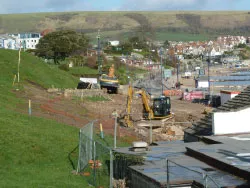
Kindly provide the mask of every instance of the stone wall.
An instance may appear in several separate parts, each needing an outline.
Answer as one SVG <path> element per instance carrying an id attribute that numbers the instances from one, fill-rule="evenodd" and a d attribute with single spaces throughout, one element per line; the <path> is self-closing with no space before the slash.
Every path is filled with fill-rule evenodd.
<path id="1" fill-rule="evenodd" d="M 105 93 L 105 90 L 95 89 L 80 89 L 82 90 L 78 89 L 65 89 L 64 92 L 64 97 L 70 97 L 74 96 L 78 97 L 82 97 L 85 98 L 83 97 L 96 96 L 105 96 L 103 97 L 107 96 L 107 93 Z"/>
<path id="2" fill-rule="evenodd" d="M 79 97 L 83 97 L 84 99 L 84 97 L 95 96 L 102 96 L 108 98 L 109 98 L 106 90 L 94 89 L 65 89 L 55 88 L 51 88 L 47 90 L 50 93 L 62 94 L 65 96 L 63 97 L 69 98 L 73 96 Z"/>

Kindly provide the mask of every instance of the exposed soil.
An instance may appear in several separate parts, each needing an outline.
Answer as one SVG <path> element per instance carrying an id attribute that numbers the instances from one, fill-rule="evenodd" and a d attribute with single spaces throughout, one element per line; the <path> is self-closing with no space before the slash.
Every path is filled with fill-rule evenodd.
<path id="1" fill-rule="evenodd" d="M 82 101 L 74 98 L 64 98 L 63 93 L 48 93 L 45 89 L 30 82 L 26 86 L 25 84 L 23 92 L 17 91 L 17 96 L 27 100 L 27 104 L 20 104 L 17 106 L 17 110 L 23 113 L 28 113 L 28 100 L 32 100 L 32 116 L 42 117 L 55 120 L 61 123 L 81 128 L 90 121 L 98 119 L 100 124 L 102 123 L 105 134 L 113 134 L 114 130 L 114 118 L 112 117 L 112 113 L 115 109 L 119 115 L 126 111 L 127 96 L 120 94 L 113 94 L 109 95 L 109 101 L 92 102 L 85 100 Z M 193 104 L 186 101 L 182 101 L 177 98 L 171 97 L 172 111 L 175 115 L 174 124 L 172 121 L 170 126 L 175 126 L 181 130 L 191 125 L 191 122 L 196 121 L 202 117 L 203 117 L 202 111 L 204 110 L 204 106 L 197 104 Z M 134 140 L 138 137 L 138 139 L 148 139 L 148 132 L 145 128 L 143 135 L 138 133 L 137 128 L 131 129 L 121 126 L 118 130 L 118 135 L 122 137 L 127 136 Z M 142 103 L 140 98 L 134 97 L 132 105 L 133 120 L 138 121 L 142 119 Z M 158 130 L 159 135 L 156 130 L 155 140 L 160 140 L 163 138 L 158 136 L 164 132 L 164 134 L 170 134 L 172 130 L 167 130 L 166 126 L 164 130 Z"/>

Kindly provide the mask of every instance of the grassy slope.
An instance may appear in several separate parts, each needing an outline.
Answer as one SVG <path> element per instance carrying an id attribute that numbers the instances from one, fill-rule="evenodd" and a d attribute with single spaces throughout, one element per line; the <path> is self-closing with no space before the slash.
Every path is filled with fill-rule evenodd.
<path id="1" fill-rule="evenodd" d="M 78 129 L 70 126 L 60 124 L 53 121 L 21 114 L 15 111 L 17 105 L 26 102 L 21 99 L 18 99 L 12 91 L 12 83 L 13 75 L 16 71 L 17 66 L 18 51 L 0 50 L 0 102 L 1 106 L 0 111 L 0 123 L 1 127 L 0 132 L 1 137 L 0 142 L 1 155 L 0 156 L 0 163 L 1 167 L 0 172 L 1 176 L 0 183 L 0 187 L 87 187 L 86 182 L 80 177 L 71 174 L 72 168 L 67 158 L 68 153 L 77 145 L 78 137 Z M 23 53 L 20 69 L 21 71 L 21 82 L 23 83 L 28 79 L 38 83 L 45 87 L 49 87 L 53 85 L 56 87 L 74 87 L 76 82 L 74 78 L 63 71 L 57 70 L 53 70 L 38 59 L 28 54 Z"/>
<path id="2" fill-rule="evenodd" d="M 87 74 L 89 75 L 93 74 L 95 74 L 93 75 L 98 74 L 98 70 L 97 69 L 93 69 L 87 66 L 82 66 L 84 67 L 74 67 L 70 68 L 69 72 L 74 75 L 83 75 Z"/>

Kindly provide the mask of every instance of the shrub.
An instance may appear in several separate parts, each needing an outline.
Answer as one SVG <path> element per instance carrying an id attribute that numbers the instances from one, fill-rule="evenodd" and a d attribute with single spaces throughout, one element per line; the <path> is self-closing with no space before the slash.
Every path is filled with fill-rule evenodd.
<path id="1" fill-rule="evenodd" d="M 61 64 L 60 66 L 59 64 L 59 69 L 66 71 L 69 71 L 69 67 L 68 64 Z"/>

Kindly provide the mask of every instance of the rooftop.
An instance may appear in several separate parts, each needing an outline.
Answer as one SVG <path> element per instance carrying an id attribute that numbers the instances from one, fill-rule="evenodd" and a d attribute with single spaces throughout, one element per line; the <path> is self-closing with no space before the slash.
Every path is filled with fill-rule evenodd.
<path id="1" fill-rule="evenodd" d="M 203 178 L 204 174 L 208 175 L 209 177 L 207 181 L 209 187 L 216 187 L 217 184 L 220 187 L 225 187 L 245 185 L 246 181 L 242 179 L 242 173 L 237 174 L 239 177 L 229 173 L 222 169 L 218 169 L 216 165 L 214 165 L 218 163 L 210 164 L 211 159 L 209 158 L 200 159 L 200 155 L 204 153 L 212 155 L 210 157 L 219 162 L 224 162 L 223 160 L 226 154 L 219 155 L 223 148 L 226 151 L 231 143 L 230 142 L 227 144 L 225 139 L 225 144 L 223 143 L 219 144 L 207 145 L 201 142 L 185 143 L 180 141 L 168 142 L 158 142 L 156 146 L 150 146 L 150 151 L 141 152 L 137 152 L 129 151 L 129 148 L 124 148 L 116 149 L 115 152 L 121 153 L 142 156 L 144 159 L 143 165 L 134 165 L 129 167 L 132 172 L 132 176 L 134 172 L 135 173 L 140 175 L 140 179 L 147 179 L 158 184 L 158 185 L 165 186 L 169 178 L 170 185 L 180 185 L 184 183 L 190 183 L 195 182 L 201 185 L 205 182 Z M 248 165 L 244 163 L 245 167 L 241 167 L 246 169 Z M 250 165 L 250 161 L 248 161 L 249 167 Z M 168 161 L 168 169 L 167 166 L 167 159 Z M 198 152 L 196 154 L 193 150 Z M 240 166 L 243 164 L 239 162 Z M 250 145 L 249 147 L 249 153 L 250 151 Z M 239 152 L 234 150 L 233 152 Z M 214 139 L 212 138 L 206 138 L 209 139 Z"/>
<path id="2" fill-rule="evenodd" d="M 184 131 L 185 133 L 185 140 L 188 141 L 190 140 L 195 141 L 199 140 L 200 137 L 205 136 L 211 136 L 212 134 L 212 113 L 217 112 L 230 112 L 239 110 L 243 109 L 248 108 L 250 107 L 250 86 L 249 86 L 239 94 L 232 99 L 228 101 L 221 106 L 214 110 L 213 111 L 213 112 L 208 114 L 203 118 L 197 122 L 192 125 L 193 126 L 189 128 Z"/>

